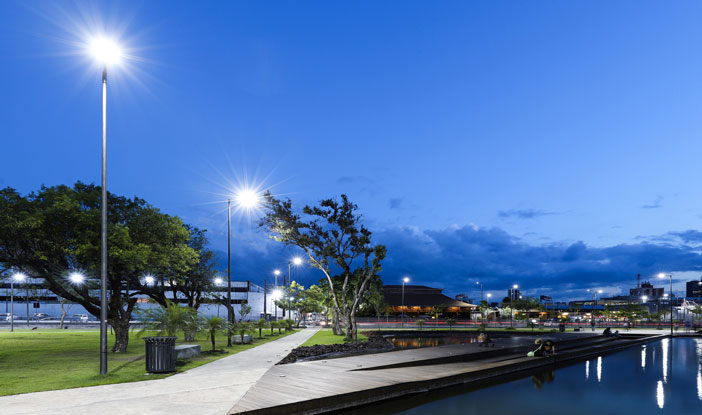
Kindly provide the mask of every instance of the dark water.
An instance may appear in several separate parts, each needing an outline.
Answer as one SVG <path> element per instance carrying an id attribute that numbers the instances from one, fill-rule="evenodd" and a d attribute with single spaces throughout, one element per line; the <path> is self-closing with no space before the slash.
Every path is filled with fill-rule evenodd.
<path id="1" fill-rule="evenodd" d="M 568 366 L 524 374 L 520 378 L 502 379 L 487 383 L 480 388 L 463 386 L 443 389 L 387 402 L 383 404 L 361 408 L 347 413 L 364 414 L 439 414 L 443 415 L 460 414 L 563 414 L 572 415 L 633 414 L 637 415 L 656 414 L 689 414 L 702 415 L 702 338 L 680 338 L 672 340 L 667 339 L 638 346 L 616 353 L 597 357 Z"/>

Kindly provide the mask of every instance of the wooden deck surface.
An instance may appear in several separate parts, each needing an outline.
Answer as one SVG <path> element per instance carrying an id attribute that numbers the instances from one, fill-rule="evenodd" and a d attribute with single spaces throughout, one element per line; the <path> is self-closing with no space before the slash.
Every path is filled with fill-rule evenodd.
<path id="1" fill-rule="evenodd" d="M 629 346 L 636 343 L 652 340 L 620 339 L 616 340 L 596 336 L 569 342 L 559 342 L 558 356 L 554 358 L 525 358 L 525 351 L 531 346 L 497 348 L 497 353 L 473 344 L 456 345 L 398 351 L 275 366 L 264 375 L 230 411 L 229 415 L 298 414 L 312 414 L 326 412 L 459 383 L 477 380 L 553 363 L 557 360 L 574 359 L 585 355 Z M 441 359 L 449 359 L 451 363 L 442 363 Z"/>

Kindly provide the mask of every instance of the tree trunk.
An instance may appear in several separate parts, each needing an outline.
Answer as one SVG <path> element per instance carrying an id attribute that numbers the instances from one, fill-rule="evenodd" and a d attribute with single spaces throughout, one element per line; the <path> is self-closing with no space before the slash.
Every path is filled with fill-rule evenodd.
<path id="1" fill-rule="evenodd" d="M 333 307 L 332 310 L 332 330 L 334 335 L 343 335 L 344 333 L 340 326 L 339 310 L 335 307 Z"/>
<path id="2" fill-rule="evenodd" d="M 212 351 L 214 352 L 215 350 L 215 335 L 213 330 L 210 334 L 211 336 Z"/>
<path id="3" fill-rule="evenodd" d="M 344 315 L 344 323 L 346 327 L 345 338 L 347 340 L 355 340 L 357 339 L 355 326 L 354 315 L 350 310 L 345 310 Z"/>
<path id="4" fill-rule="evenodd" d="M 194 341 L 195 339 L 195 333 L 184 333 L 184 341 Z"/>
<path id="5" fill-rule="evenodd" d="M 126 352 L 128 347 L 129 339 L 129 328 L 130 326 L 129 319 L 121 319 L 119 320 L 108 320 L 110 326 L 114 329 L 115 337 L 115 342 L 111 352 L 117 353 Z"/>

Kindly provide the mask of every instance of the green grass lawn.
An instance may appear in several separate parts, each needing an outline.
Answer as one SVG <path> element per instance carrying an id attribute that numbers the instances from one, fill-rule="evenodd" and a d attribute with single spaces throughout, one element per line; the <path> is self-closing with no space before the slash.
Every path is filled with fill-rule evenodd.
<path id="1" fill-rule="evenodd" d="M 99 331 L 87 331 L 55 330 L 48 329 L 36 331 L 16 330 L 13 334 L 5 330 L 0 331 L 0 396 L 23 393 L 146 380 L 164 378 L 171 374 L 150 375 L 145 373 L 144 342 L 135 330 L 131 335 L 127 352 L 117 354 L 109 352 L 108 361 L 108 375 L 99 376 Z M 226 334 L 218 333 L 215 348 L 227 350 L 228 354 L 202 355 L 185 362 L 177 362 L 177 373 L 190 369 L 285 336 L 293 332 L 271 335 L 269 330 L 264 330 L 264 339 L 258 339 L 258 332 L 254 333 L 254 344 L 226 347 Z M 200 344 L 203 352 L 211 350 L 211 344 L 208 338 L 202 336 L 189 344 Z M 114 336 L 107 336 L 110 348 L 114 341 Z M 177 344 L 184 343 L 180 334 Z"/>
<path id="2" fill-rule="evenodd" d="M 344 336 L 338 335 L 334 335 L 331 329 L 321 329 L 307 341 L 301 345 L 303 346 L 322 345 L 333 344 L 337 344 L 344 343 Z M 367 340 L 367 336 L 363 335 L 359 330 L 358 335 L 358 340 Z"/>

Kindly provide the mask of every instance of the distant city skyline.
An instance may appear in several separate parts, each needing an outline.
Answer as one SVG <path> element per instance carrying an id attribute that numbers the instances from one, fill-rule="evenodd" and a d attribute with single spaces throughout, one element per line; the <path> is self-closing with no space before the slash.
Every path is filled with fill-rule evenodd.
<path id="1" fill-rule="evenodd" d="M 108 132 L 108 189 L 117 194 L 139 197 L 195 226 L 208 229 L 214 251 L 226 251 L 226 196 L 237 184 L 249 184 L 291 199 L 298 207 L 345 193 L 357 204 L 377 242 L 389 246 L 383 274 L 385 284 L 397 284 L 407 274 L 413 282 L 475 297 L 475 281 L 485 281 L 485 292 L 504 293 L 514 283 L 527 295 L 550 295 L 556 300 L 589 298 L 586 288 L 602 288 L 605 296 L 629 292 L 638 273 L 657 286 L 668 287 L 654 278 L 660 272 L 673 273 L 675 294 L 684 294 L 685 282 L 702 276 L 702 193 L 696 190 L 702 178 L 699 103 L 702 99 L 699 3 L 617 2 L 441 2 L 389 2 L 225 3 L 199 4 L 168 2 L 129 3 L 37 1 L 0 3 L 0 82 L 3 90 L 1 187 L 13 187 L 25 194 L 46 186 L 100 181 L 100 69 L 86 65 L 79 46 L 86 32 L 116 33 L 134 56 L 130 66 L 111 74 Z M 256 228 L 257 218 L 236 214 L 234 218 L 233 275 L 260 282 L 295 253 L 281 247 Z M 317 282 L 322 274 L 303 266 L 293 272 L 306 284 Z"/>

